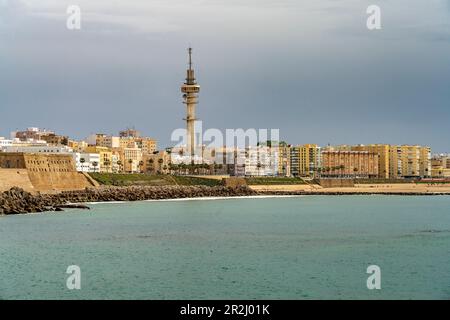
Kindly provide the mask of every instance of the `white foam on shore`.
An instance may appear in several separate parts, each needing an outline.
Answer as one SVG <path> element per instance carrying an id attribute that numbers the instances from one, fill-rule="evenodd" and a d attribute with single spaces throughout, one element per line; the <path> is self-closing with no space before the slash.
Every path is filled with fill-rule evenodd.
<path id="1" fill-rule="evenodd" d="M 104 203 L 111 204 L 118 204 L 130 202 L 132 201 L 99 201 L 97 202 L 84 202 L 85 204 L 89 204 L 93 205 L 98 204 L 106 204 Z M 68 203 L 71 204 L 81 204 L 79 203 Z"/>
<path id="2" fill-rule="evenodd" d="M 263 195 L 259 196 L 242 196 L 212 197 L 199 197 L 185 198 L 163 199 L 156 199 L 142 200 L 146 202 L 163 201 L 197 201 L 218 200 L 222 200 L 243 199 L 255 199 L 276 198 L 286 198 L 297 197 L 301 197 L 304 195 Z"/>
<path id="3" fill-rule="evenodd" d="M 302 197 L 305 195 L 262 195 L 258 196 L 243 196 L 211 197 L 198 197 L 184 198 L 162 199 L 150 199 L 146 200 L 128 201 L 114 201 L 86 202 L 86 204 L 94 205 L 99 204 L 117 204 L 133 202 L 159 202 L 182 201 L 200 201 L 221 200 L 244 199 L 256 199 L 279 198 L 287 198 Z"/>

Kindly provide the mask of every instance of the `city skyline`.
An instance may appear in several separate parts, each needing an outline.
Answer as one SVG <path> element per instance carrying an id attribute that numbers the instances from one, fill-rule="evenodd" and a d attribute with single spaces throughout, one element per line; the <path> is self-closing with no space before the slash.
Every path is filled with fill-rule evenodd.
<path id="1" fill-rule="evenodd" d="M 81 139 L 92 133 L 103 132 L 111 134 L 127 126 L 135 126 L 145 134 L 159 139 L 161 147 L 170 146 L 170 133 L 177 128 L 183 128 L 184 111 L 179 94 L 179 83 L 183 81 L 186 64 L 186 48 L 190 43 L 196 50 L 195 69 L 203 87 L 197 113 L 207 128 L 280 128 L 280 139 L 292 144 L 315 143 L 323 145 L 388 143 L 429 145 L 436 154 L 450 151 L 449 142 L 442 138 L 450 134 L 448 125 L 450 96 L 447 86 L 450 82 L 449 1 L 437 1 L 426 5 L 418 1 L 399 1 L 394 4 L 382 3 L 383 30 L 371 32 L 365 28 L 367 1 L 319 1 L 312 3 L 290 1 L 234 2 L 211 1 L 205 6 L 194 2 L 148 3 L 133 0 L 119 8 L 97 1 L 79 1 L 83 16 L 82 30 L 70 31 L 65 28 L 67 1 L 5 1 L 0 4 L 0 46 L 4 69 L 0 76 L 2 114 L 0 122 L 0 136 L 8 136 L 10 131 L 31 126 L 50 128 L 62 134 Z"/>
<path id="2" fill-rule="evenodd" d="M 0 139 L 11 140 L 17 139 L 15 136 L 16 132 L 26 129 L 35 129 L 40 130 L 43 132 L 53 133 L 59 136 L 66 136 L 70 141 L 77 142 L 84 142 L 89 141 L 90 137 L 97 135 L 104 135 L 110 137 L 119 137 L 122 130 L 136 130 L 139 132 L 145 132 L 134 126 L 130 126 L 119 128 L 114 132 L 99 131 L 84 135 L 81 135 L 82 138 L 66 135 L 62 132 L 57 132 L 51 128 L 43 128 L 36 126 L 28 126 L 23 128 L 17 128 L 7 134 L 0 134 Z M 280 139 L 278 143 L 285 143 L 289 146 L 295 147 L 309 144 L 315 144 L 322 148 L 330 147 L 353 146 L 385 145 L 398 146 L 426 146 L 430 147 L 431 144 L 405 143 L 404 144 L 383 142 L 379 143 L 374 143 L 370 142 L 366 143 L 347 143 L 333 144 L 329 143 L 325 144 L 319 144 L 314 141 L 303 141 L 297 142 L 287 141 L 284 139 Z M 157 149 L 162 150 L 174 147 L 175 143 L 168 145 L 162 145 Z M 449 154 L 449 150 L 440 151 L 436 151 L 431 148 L 433 150 L 432 154 Z M 159 143 L 160 141 L 157 136 L 144 134 L 144 136 L 154 139 Z M 207 143 L 202 144 L 214 148 L 219 148 L 222 146 L 213 144 L 209 145 L 210 141 Z M 270 140 L 262 141 L 258 140 L 258 143 L 272 141 Z M 234 146 L 225 144 L 226 147 L 232 147 Z M 178 128 L 183 130 L 186 128 Z M 247 146 L 253 146 L 252 144 Z"/>
<path id="3" fill-rule="evenodd" d="M 285 143 L 273 144 L 273 141 L 256 145 L 232 146 L 213 148 L 194 148 L 194 154 L 191 154 L 189 148 L 177 146 L 170 150 L 158 151 L 156 140 L 142 136 L 138 130 L 128 129 L 119 132 L 119 136 L 110 136 L 103 134 L 96 134 L 83 141 L 75 141 L 66 136 L 62 136 L 53 131 L 29 128 L 24 131 L 12 132 L 13 141 L 0 138 L 0 152 L 1 166 L 10 169 L 14 166 L 22 168 L 26 165 L 48 163 L 44 167 L 30 168 L 31 172 L 60 172 L 66 172 L 66 168 L 52 168 L 53 159 L 45 158 L 46 155 L 59 155 L 65 158 L 62 163 L 74 163 L 71 171 L 86 172 L 114 173 L 181 174 L 188 168 L 210 174 L 220 172 L 234 176 L 244 176 L 311 177 L 370 178 L 391 179 L 432 178 L 441 179 L 450 177 L 450 163 L 446 155 L 432 157 L 430 146 L 367 145 L 321 147 L 315 144 L 308 144 L 300 146 L 292 146 Z M 25 159 L 25 157 L 37 157 L 43 156 L 43 159 Z"/>

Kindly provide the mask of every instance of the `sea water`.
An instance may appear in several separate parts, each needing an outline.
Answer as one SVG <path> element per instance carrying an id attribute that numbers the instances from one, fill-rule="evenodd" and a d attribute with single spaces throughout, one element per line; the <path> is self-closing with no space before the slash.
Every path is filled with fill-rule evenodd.
<path id="1" fill-rule="evenodd" d="M 0 299 L 450 299 L 450 196 L 305 196 L 280 198 L 162 201 L 93 204 L 90 211 L 69 210 L 63 213 L 49 213 L 0 217 Z M 381 273 L 381 289 L 369 290 L 367 286 L 367 268 L 372 265 L 379 266 Z M 70 290 L 67 285 L 67 268 L 72 265 L 79 266 L 81 288 Z"/>

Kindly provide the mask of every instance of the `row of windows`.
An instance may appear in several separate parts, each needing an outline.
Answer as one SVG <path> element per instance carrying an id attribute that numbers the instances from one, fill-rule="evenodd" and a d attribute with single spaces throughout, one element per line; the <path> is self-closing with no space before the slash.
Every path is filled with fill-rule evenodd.
<path id="1" fill-rule="evenodd" d="M 48 170 L 45 168 L 30 168 L 28 169 L 32 172 L 71 172 L 71 170 L 63 168 L 49 168 Z"/>
<path id="2" fill-rule="evenodd" d="M 71 162 L 67 160 L 51 160 L 47 162 L 50 162 L 48 163 L 55 164 L 68 164 Z"/>
<path id="3" fill-rule="evenodd" d="M 50 164 L 68 164 L 71 162 L 67 160 L 48 160 L 47 162 Z M 47 161 L 31 160 L 26 160 L 27 164 L 45 164 L 46 162 Z"/>
<path id="4" fill-rule="evenodd" d="M 46 161 L 31 160 L 27 160 L 27 164 L 35 164 L 39 165 L 40 164 L 44 164 L 45 162 Z"/>

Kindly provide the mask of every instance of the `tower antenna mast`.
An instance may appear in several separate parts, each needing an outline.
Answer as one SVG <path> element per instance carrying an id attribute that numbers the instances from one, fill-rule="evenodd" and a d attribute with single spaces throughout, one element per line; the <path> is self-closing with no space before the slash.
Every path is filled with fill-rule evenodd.
<path id="1" fill-rule="evenodd" d="M 189 54 L 189 70 L 192 70 L 192 49 L 190 46 L 188 50 Z"/>
<path id="2" fill-rule="evenodd" d="M 192 48 L 190 47 L 188 48 L 189 60 L 189 68 L 187 72 L 186 82 L 181 86 L 181 91 L 183 94 L 184 104 L 186 105 L 187 113 L 185 120 L 186 120 L 187 136 L 187 151 L 190 156 L 192 165 L 194 163 L 196 147 L 195 134 L 195 121 L 197 120 L 195 116 L 195 110 L 198 103 L 198 94 L 200 90 L 200 86 L 196 82 L 193 68 L 192 67 Z"/>

